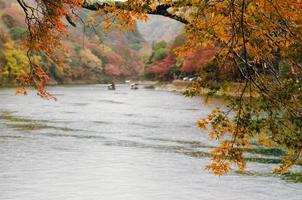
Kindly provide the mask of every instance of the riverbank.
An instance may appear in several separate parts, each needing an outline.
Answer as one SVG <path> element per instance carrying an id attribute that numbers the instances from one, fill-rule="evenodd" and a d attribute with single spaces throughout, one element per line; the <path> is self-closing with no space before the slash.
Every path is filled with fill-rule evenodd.
<path id="1" fill-rule="evenodd" d="M 177 80 L 175 80 L 171 82 L 148 81 L 142 80 L 144 81 L 131 81 L 131 83 L 138 83 L 141 87 L 142 88 L 149 89 L 153 89 L 157 91 L 163 91 L 170 92 L 183 93 L 187 91 L 190 87 L 193 82 L 189 81 Z M 240 91 L 243 87 L 244 86 L 240 83 L 230 83 L 227 89 L 220 90 L 216 92 L 214 96 L 218 97 L 225 96 L 236 97 L 241 95 Z M 104 84 L 108 84 L 112 82 L 110 81 L 98 82 L 94 81 L 80 80 L 70 81 L 62 84 L 52 80 L 47 83 L 47 86 L 68 86 L 87 85 Z M 208 95 L 211 90 L 208 88 L 201 88 L 200 92 L 199 93 L 200 96 L 204 96 Z M 19 86 L 12 84 L 1 84 L 0 88 L 14 88 Z M 123 80 L 115 80 L 114 82 L 117 84 L 128 84 Z M 250 93 L 246 93 L 244 96 L 248 97 Z M 252 96 L 257 96 L 257 94 L 253 92 Z"/>
<path id="2" fill-rule="evenodd" d="M 192 83 L 193 82 L 187 81 L 179 80 L 175 80 L 169 83 L 165 82 L 151 82 L 148 84 L 143 84 L 148 86 L 144 88 L 152 88 L 159 91 L 175 92 L 182 93 L 186 92 L 190 87 Z M 233 82 L 228 84 L 228 87 L 217 91 L 213 96 L 220 97 L 222 96 L 237 97 L 241 95 L 242 88 L 245 86 L 241 83 L 237 83 Z M 207 95 L 212 91 L 208 88 L 201 88 L 199 95 L 203 96 Z M 251 95 L 256 98 L 259 94 L 255 93 L 257 92 L 252 92 Z M 250 93 L 246 93 L 242 96 L 246 97 L 249 97 Z"/>
<path id="3" fill-rule="evenodd" d="M 109 84 L 113 81 L 108 79 L 108 80 L 103 81 L 85 80 L 77 80 L 69 81 L 62 83 L 56 82 L 58 81 L 52 80 L 48 81 L 46 85 L 47 87 L 56 86 L 70 86 L 87 85 L 92 85 L 101 84 L 106 85 L 104 84 Z M 0 89 L 3 88 L 14 88 L 18 87 L 18 85 L 14 83 L 4 83 L 0 84 Z M 124 84 L 125 82 L 125 80 L 115 80 L 114 82 L 117 84 Z"/>
<path id="4" fill-rule="evenodd" d="M 191 82 L 187 81 L 177 80 L 174 81 L 170 83 L 168 83 L 158 82 L 154 84 L 154 89 L 160 91 L 177 92 L 181 93 L 185 92 L 188 88 L 190 86 Z"/>

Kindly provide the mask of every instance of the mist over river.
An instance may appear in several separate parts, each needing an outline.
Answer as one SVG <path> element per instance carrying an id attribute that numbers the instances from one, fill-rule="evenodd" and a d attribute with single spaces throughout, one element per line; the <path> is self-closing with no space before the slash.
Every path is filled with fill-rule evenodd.
<path id="1" fill-rule="evenodd" d="M 209 140 L 208 136 L 195 126 L 198 119 L 208 114 L 216 105 L 203 105 L 200 98 L 186 98 L 180 94 L 143 89 L 135 90 L 130 90 L 128 85 L 118 85 L 116 91 L 108 91 L 104 85 L 89 85 L 85 86 L 60 86 L 48 88 L 58 98 L 58 102 L 42 100 L 31 91 L 31 95 L 26 97 L 14 95 L 14 89 L 0 89 L 0 200 L 214 200 L 218 199 L 229 200 L 302 200 L 302 185 L 286 181 L 275 175 L 271 175 L 271 170 L 277 165 L 263 162 L 248 162 L 247 175 L 233 172 L 225 176 L 218 177 L 203 169 L 210 160 L 208 153 L 213 145 Z M 278 158 L 272 156 L 250 153 L 248 157 L 266 159 L 270 161 Z"/>

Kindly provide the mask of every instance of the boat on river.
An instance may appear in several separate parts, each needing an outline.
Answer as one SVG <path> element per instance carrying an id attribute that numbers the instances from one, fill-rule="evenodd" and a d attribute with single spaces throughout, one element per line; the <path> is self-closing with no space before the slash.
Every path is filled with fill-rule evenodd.
<path id="1" fill-rule="evenodd" d="M 113 82 L 107 86 L 107 89 L 110 90 L 116 90 L 115 83 Z"/>
<path id="2" fill-rule="evenodd" d="M 140 84 L 136 83 L 132 83 L 130 86 L 131 89 L 135 90 L 139 89 L 138 86 Z"/>

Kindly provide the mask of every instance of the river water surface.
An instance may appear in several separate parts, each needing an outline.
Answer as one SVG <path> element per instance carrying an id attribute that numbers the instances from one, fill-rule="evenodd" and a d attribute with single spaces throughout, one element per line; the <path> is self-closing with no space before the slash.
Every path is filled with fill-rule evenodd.
<path id="1" fill-rule="evenodd" d="M 55 87 L 49 89 L 60 99 L 56 102 L 42 100 L 35 95 L 31 95 L 27 97 L 15 96 L 13 89 L 0 89 L 0 200 L 7 200 L 187 200 L 214 200 L 218 199 L 231 200 L 302 200 L 302 184 L 297 184 L 284 181 L 279 177 L 270 175 L 271 169 L 277 165 L 252 162 L 248 163 L 248 171 L 255 172 L 243 175 L 235 173 L 220 177 L 216 177 L 203 169 L 209 161 L 207 154 L 211 145 L 206 134 L 196 128 L 196 122 L 199 118 L 208 114 L 214 106 L 202 106 L 200 99 L 188 99 L 179 94 L 140 89 L 135 91 L 131 90 L 125 85 L 119 85 L 116 91 L 107 91 L 105 86 L 98 85 L 89 86 Z M 263 156 L 258 154 L 250 155 L 257 158 Z M 270 155 L 268 159 L 275 158 Z"/>

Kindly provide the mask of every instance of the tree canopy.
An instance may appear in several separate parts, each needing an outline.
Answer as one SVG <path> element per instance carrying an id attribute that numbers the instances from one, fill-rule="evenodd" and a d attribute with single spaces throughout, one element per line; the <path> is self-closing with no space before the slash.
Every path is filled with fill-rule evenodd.
<path id="1" fill-rule="evenodd" d="M 122 29 L 133 29 L 137 20 L 147 20 L 149 14 L 165 16 L 186 24 L 185 29 L 187 40 L 185 44 L 175 50 L 176 54 L 184 56 L 202 48 L 212 48 L 218 49 L 207 68 L 215 67 L 219 69 L 219 73 L 210 73 L 206 71 L 200 73 L 203 79 L 194 83 L 186 95 L 199 95 L 204 87 L 212 88 L 208 95 L 213 95 L 220 89 L 227 88 L 227 79 L 213 80 L 210 76 L 219 74 L 223 75 L 237 72 L 240 76 L 236 91 L 231 95 L 226 91 L 222 92 L 228 103 L 228 109 L 215 109 L 207 119 L 200 120 L 198 124 L 200 128 L 209 130 L 211 138 L 219 141 L 221 145 L 212 151 L 212 163 L 206 167 L 219 175 L 226 173 L 235 165 L 242 171 L 245 167 L 243 149 L 250 147 L 257 138 L 258 144 L 270 147 L 274 146 L 287 149 L 288 153 L 279 168 L 275 169 L 275 172 L 287 172 L 291 166 L 299 161 L 302 151 L 302 112 L 301 75 L 302 71 L 300 53 L 302 42 L 302 2 L 297 0 L 160 0 L 97 1 L 69 0 L 37 0 L 30 2 L 23 0 L 17 0 L 25 14 L 28 31 L 27 45 L 29 58 L 37 52 L 43 53 L 60 63 L 60 55 L 55 53 L 61 46 L 61 38 L 68 36 L 67 20 L 71 26 L 76 26 L 77 10 L 84 8 L 95 11 L 95 17 L 88 20 L 88 25 L 95 26 L 105 29 L 117 28 Z M 42 97 L 48 98 L 50 94 L 44 89 L 48 77 L 39 66 L 32 66 L 31 75 L 19 79 L 28 85 L 35 85 Z"/>

